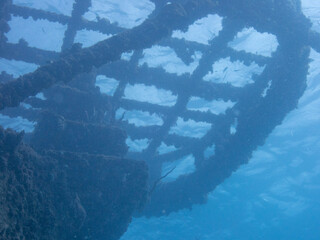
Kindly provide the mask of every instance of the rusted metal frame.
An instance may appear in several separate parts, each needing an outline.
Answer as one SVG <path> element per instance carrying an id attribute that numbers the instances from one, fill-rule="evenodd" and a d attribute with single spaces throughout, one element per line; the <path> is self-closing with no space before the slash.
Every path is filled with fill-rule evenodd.
<path id="1" fill-rule="evenodd" d="M 68 82 L 75 76 L 80 73 L 90 71 L 93 66 L 98 67 L 102 65 L 119 59 L 121 53 L 132 50 L 136 50 L 149 47 L 160 39 L 166 36 L 175 29 L 179 29 L 188 25 L 193 20 L 203 15 L 203 12 L 207 12 L 215 6 L 210 0 L 201 2 L 191 0 L 184 6 L 177 4 L 168 4 L 155 18 L 147 20 L 139 26 L 100 42 L 91 47 L 70 53 L 63 57 L 59 60 L 51 64 L 41 67 L 33 73 L 22 76 L 16 80 L 1 86 L 0 87 L 0 109 L 16 106 L 28 96 L 32 96 L 44 89 L 49 87 L 58 81 Z"/>

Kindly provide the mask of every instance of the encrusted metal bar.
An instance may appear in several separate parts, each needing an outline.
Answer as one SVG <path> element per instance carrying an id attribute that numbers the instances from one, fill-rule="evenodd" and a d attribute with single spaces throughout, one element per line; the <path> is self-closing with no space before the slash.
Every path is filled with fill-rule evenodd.
<path id="1" fill-rule="evenodd" d="M 155 42 L 169 34 L 172 30 L 182 28 L 198 17 L 209 11 L 215 5 L 210 1 L 201 2 L 195 1 L 191 1 L 185 6 L 177 4 L 172 4 L 166 5 L 160 13 L 153 19 L 147 19 L 144 23 L 137 27 L 112 37 L 97 44 L 91 47 L 68 54 L 57 61 L 49 65 L 41 67 L 33 73 L 25 75 L 14 81 L 0 87 L 0 109 L 16 106 L 27 97 L 34 95 L 43 89 L 48 87 L 58 81 L 68 82 L 76 75 L 82 72 L 89 71 L 93 66 L 98 67 L 103 64 L 117 60 L 123 52 L 140 49 L 151 46 Z"/>
<path id="2" fill-rule="evenodd" d="M 32 17 L 34 20 L 43 19 L 47 20 L 51 22 L 58 22 L 64 25 L 68 24 L 70 17 L 63 15 L 36 9 L 25 7 L 14 5 L 10 5 L 9 10 L 9 12 L 15 16 L 20 16 L 24 18 Z"/>
<path id="3" fill-rule="evenodd" d="M 76 0 L 74 3 L 73 7 L 72 16 L 69 20 L 68 23 L 68 27 L 65 33 L 63 44 L 61 49 L 64 51 L 71 48 L 72 44 L 73 46 L 75 36 L 81 25 L 81 23 L 82 15 L 87 11 L 90 6 L 91 2 L 91 0 Z"/>
<path id="4" fill-rule="evenodd" d="M 51 51 L 43 50 L 34 47 L 30 47 L 22 43 L 15 44 L 9 43 L 3 43 L 5 44 L 1 45 L 0 52 L 0 57 L 2 57 L 11 60 L 17 60 L 26 62 L 33 63 L 40 65 L 44 65 L 51 61 L 55 60 L 59 58 L 59 53 Z"/>

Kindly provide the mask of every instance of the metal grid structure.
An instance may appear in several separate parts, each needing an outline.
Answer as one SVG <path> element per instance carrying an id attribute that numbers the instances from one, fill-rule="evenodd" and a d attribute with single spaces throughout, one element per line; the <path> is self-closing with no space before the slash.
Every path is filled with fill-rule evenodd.
<path id="1" fill-rule="evenodd" d="M 129 61 L 121 60 L 105 65 L 95 70 L 95 75 L 103 75 L 118 80 L 119 84 L 112 98 L 115 113 L 120 107 L 128 111 L 135 110 L 160 115 L 163 121 L 163 125 L 142 126 L 138 127 L 123 120 L 122 125 L 131 139 L 149 139 L 149 145 L 141 152 L 129 153 L 129 157 L 145 160 L 150 167 L 150 186 L 161 178 L 163 164 L 175 161 L 191 154 L 195 157 L 195 171 L 181 176 L 174 181 L 156 185 L 146 210 L 145 215 L 161 215 L 205 201 L 207 192 L 211 191 L 242 164 L 247 163 L 253 150 L 262 143 L 276 125 L 280 124 L 287 113 L 294 108 L 305 87 L 308 62 L 308 46 L 312 45 L 315 50 L 320 51 L 319 36 L 313 32 L 309 32 L 310 26 L 298 7 L 290 6 L 289 1 L 279 1 L 275 4 L 277 9 L 271 10 L 269 1 L 261 1 L 259 11 L 253 1 L 225 1 L 212 13 L 223 17 L 223 28 L 217 37 L 205 45 L 169 37 L 161 40 L 157 45 L 171 47 L 185 63 L 189 65 L 192 54 L 197 50 L 203 54 L 198 66 L 191 74 L 178 75 L 169 73 L 160 68 L 151 68 L 146 65 L 139 65 L 139 61 L 143 56 L 143 51 L 134 51 Z M 72 47 L 77 31 L 83 29 L 98 31 L 107 34 L 116 34 L 126 30 L 114 24 L 101 20 L 94 22 L 83 20 L 82 16 L 90 8 L 91 0 L 75 0 L 71 17 L 9 4 L 7 22 L 11 14 L 26 18 L 30 16 L 35 20 L 42 19 L 67 25 L 62 46 L 62 52 Z M 241 88 L 225 83 L 215 83 L 203 81 L 203 77 L 211 70 L 214 62 L 230 56 L 231 61 L 240 61 L 248 66 L 253 62 L 265 68 L 262 74 L 254 76 L 254 83 Z M 228 45 L 244 27 L 253 27 L 260 32 L 269 32 L 277 37 L 279 44 L 277 51 L 270 58 L 233 49 Z M 13 44 L 7 42 L 2 37 L 0 57 L 42 65 L 59 57 L 59 53 L 28 47 L 25 43 Z M 178 98 L 173 106 L 163 106 L 123 98 L 127 85 L 141 84 L 167 90 Z M 219 100 L 230 101 L 237 103 L 224 114 L 216 115 L 210 112 L 191 111 L 187 106 L 191 97 L 198 97 L 207 101 Z M 211 124 L 210 130 L 201 138 L 188 137 L 170 133 L 170 129 L 176 124 L 178 118 Z M 19 111 L 6 110 L 2 113 L 12 116 L 20 115 L 32 120 L 36 120 L 36 113 L 29 113 L 35 110 L 19 107 Z M 162 143 L 175 146 L 177 150 L 160 155 L 157 150 Z M 205 150 L 215 144 L 215 154 L 207 160 L 204 155 Z M 167 3 L 154 2 L 156 7 L 154 14 Z M 9 80 L 10 76 L 2 73 L 1 82 Z M 236 132 L 231 132 L 230 127 L 237 122 Z M 263 97 L 262 93 L 267 89 L 267 95 Z M 299 5 L 297 0 L 295 6 Z"/>

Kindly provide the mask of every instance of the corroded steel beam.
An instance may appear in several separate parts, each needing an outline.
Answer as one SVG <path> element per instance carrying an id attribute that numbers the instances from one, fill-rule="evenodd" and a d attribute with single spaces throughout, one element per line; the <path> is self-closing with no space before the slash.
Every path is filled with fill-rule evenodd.
<path id="1" fill-rule="evenodd" d="M 59 81 L 68 82 L 79 73 L 90 71 L 93 66 L 98 67 L 102 65 L 119 59 L 122 53 L 133 50 L 137 50 L 149 47 L 164 37 L 168 36 L 174 29 L 181 29 L 186 27 L 198 18 L 207 14 L 216 6 L 212 1 L 208 0 L 200 1 L 192 0 L 184 5 L 174 3 L 166 5 L 159 13 L 156 17 L 147 20 L 139 26 L 127 31 L 121 33 L 98 43 L 91 47 L 82 49 L 75 47 L 65 54 L 61 56 L 60 60 L 55 61 L 47 65 L 38 68 L 35 72 L 21 76 L 17 79 L 6 84 L 0 85 L 0 110 L 6 107 L 15 107 L 29 96 L 33 96 L 44 89 L 48 88 Z"/>

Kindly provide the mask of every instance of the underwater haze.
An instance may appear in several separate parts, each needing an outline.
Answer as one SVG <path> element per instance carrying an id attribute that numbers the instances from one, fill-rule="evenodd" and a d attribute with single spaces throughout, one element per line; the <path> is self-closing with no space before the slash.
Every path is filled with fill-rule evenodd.
<path id="1" fill-rule="evenodd" d="M 132 220 L 121 240 L 282 240 L 320 240 L 320 42 L 310 40 L 302 34 L 310 34 L 320 41 L 320 0 L 279 0 L 279 9 L 269 14 L 269 0 L 246 1 L 247 6 L 224 0 L 215 2 L 217 10 L 189 17 L 187 25 L 178 29 L 146 46 L 142 43 L 140 48 L 122 52 L 118 60 L 90 69 L 83 78 L 92 78 L 99 94 L 108 98 L 112 110 L 110 116 L 105 116 L 105 124 L 117 123 L 126 133 L 125 142 L 127 149 L 126 158 L 145 161 L 149 169 L 149 195 L 145 208 L 133 214 Z M 12 0 L 8 24 L 10 29 L 4 34 L 8 48 L 0 54 L 0 83 L 4 84 L 64 56 L 72 48 L 80 51 L 119 34 L 143 26 L 145 21 L 155 19 L 161 10 L 177 3 L 187 7 L 188 0 L 171 1 L 155 0 L 91 0 L 81 5 L 80 0 Z M 25 132 L 25 139 L 27 143 L 37 127 L 42 106 L 53 97 L 48 90 L 44 89 L 15 108 L 6 108 L 0 111 L 0 123 L 1 127 Z"/>

